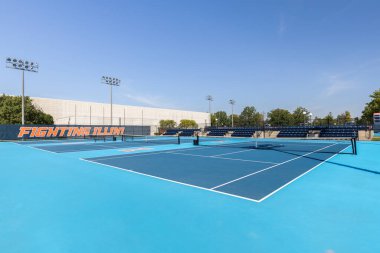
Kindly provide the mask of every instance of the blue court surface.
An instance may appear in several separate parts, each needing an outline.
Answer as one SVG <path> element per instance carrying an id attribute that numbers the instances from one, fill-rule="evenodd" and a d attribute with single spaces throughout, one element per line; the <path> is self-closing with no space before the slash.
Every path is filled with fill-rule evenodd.
<path id="1" fill-rule="evenodd" d="M 354 252 L 380 252 L 380 214 L 380 142 L 358 142 L 358 154 L 353 156 L 350 143 L 342 141 L 273 140 L 229 139 L 218 138 L 202 139 L 200 146 L 194 146 L 191 138 L 182 138 L 180 145 L 173 143 L 171 138 L 157 137 L 150 140 L 139 140 L 131 142 L 114 141 L 96 142 L 90 140 L 9 142 L 0 143 L 1 160 L 0 179 L 0 252 L 229 252 L 320 252 L 325 253 Z"/>

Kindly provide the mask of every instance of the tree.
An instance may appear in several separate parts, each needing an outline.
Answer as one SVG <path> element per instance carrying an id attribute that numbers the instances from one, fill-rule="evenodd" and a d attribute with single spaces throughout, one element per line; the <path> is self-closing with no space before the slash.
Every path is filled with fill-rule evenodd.
<path id="1" fill-rule="evenodd" d="M 284 109 L 277 108 L 269 112 L 268 115 L 269 120 L 268 121 L 271 125 L 272 126 L 288 126 L 292 124 L 293 119 L 292 115 L 288 110 Z"/>
<path id="2" fill-rule="evenodd" d="M 0 98 L 0 124 L 21 124 L 22 110 L 21 111 L 22 98 L 19 96 L 8 96 L 3 94 Z M 29 97 L 25 97 L 25 124 L 55 124 L 52 116 L 43 112 L 42 110 L 34 105 Z"/>
<path id="3" fill-rule="evenodd" d="M 175 128 L 176 124 L 177 123 L 173 120 L 160 120 L 159 125 L 160 123 L 160 129 L 164 129 L 167 130 L 165 129 Z"/>
<path id="4" fill-rule="evenodd" d="M 324 119 L 317 117 L 315 117 L 313 121 L 313 125 L 317 126 L 321 126 L 324 125 Z"/>
<path id="5" fill-rule="evenodd" d="M 212 125 L 215 126 L 229 126 L 230 122 L 226 112 L 224 111 L 218 111 L 212 115 Z"/>
<path id="6" fill-rule="evenodd" d="M 248 127 L 249 126 L 257 126 L 262 125 L 263 119 L 264 119 L 263 115 L 256 111 L 255 107 L 253 106 L 248 106 L 244 108 L 239 117 L 240 121 L 240 126 Z"/>
<path id="7" fill-rule="evenodd" d="M 363 125 L 366 123 L 362 121 L 364 120 L 363 119 L 358 117 L 355 117 L 354 120 L 355 125 Z"/>
<path id="8" fill-rule="evenodd" d="M 337 124 L 345 124 L 350 123 L 352 122 L 351 115 L 349 111 L 345 111 L 344 113 L 338 115 L 336 120 L 337 122 Z"/>
<path id="9" fill-rule="evenodd" d="M 240 119 L 239 115 L 235 114 L 233 114 L 232 118 L 233 116 L 233 119 L 234 127 L 238 127 L 241 126 L 240 123 Z M 228 118 L 229 121 L 228 126 L 232 126 L 232 119 L 230 114 Z"/>
<path id="10" fill-rule="evenodd" d="M 367 103 L 363 111 L 362 112 L 362 121 L 367 123 L 373 123 L 373 113 L 378 112 L 380 112 L 380 89 L 379 89 L 375 91 L 369 96 L 371 99 L 371 101 Z"/>
<path id="11" fill-rule="evenodd" d="M 193 120 L 186 119 L 182 119 L 180 122 L 179 127 L 182 128 L 196 128 L 198 127 L 197 123 Z"/>
<path id="12" fill-rule="evenodd" d="M 331 112 L 328 112 L 330 113 L 326 116 L 325 116 L 323 120 L 324 120 L 325 124 L 329 125 L 333 125 L 336 124 L 336 123 L 333 116 Z"/>
<path id="13" fill-rule="evenodd" d="M 309 112 L 306 108 L 302 107 L 297 107 L 293 112 L 292 116 L 293 118 L 293 124 L 299 126 L 297 125 L 302 125 L 308 122 L 309 120 Z"/>

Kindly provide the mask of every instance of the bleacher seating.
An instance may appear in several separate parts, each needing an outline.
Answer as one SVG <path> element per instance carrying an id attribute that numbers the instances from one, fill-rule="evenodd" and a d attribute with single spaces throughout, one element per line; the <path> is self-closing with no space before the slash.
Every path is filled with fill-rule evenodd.
<path id="1" fill-rule="evenodd" d="M 357 131 L 355 127 L 330 127 L 321 130 L 319 137 L 339 138 L 356 138 L 358 134 L 357 135 Z"/>
<path id="2" fill-rule="evenodd" d="M 199 131 L 201 129 L 181 129 L 177 128 L 179 129 L 170 129 L 166 130 L 166 132 L 162 135 L 175 135 L 179 134 L 181 136 L 193 136 L 195 131 Z"/>
<path id="3" fill-rule="evenodd" d="M 208 134 L 206 135 L 209 136 L 225 136 L 228 131 L 230 131 L 230 129 L 226 128 L 214 128 L 212 129 L 208 129 L 210 130 Z"/>
<path id="4" fill-rule="evenodd" d="M 199 131 L 201 129 L 181 129 L 180 132 L 180 134 L 178 135 L 183 136 L 193 136 L 195 131 Z"/>
<path id="5" fill-rule="evenodd" d="M 200 131 L 200 129 L 181 129 L 177 128 L 179 129 L 170 129 L 166 130 L 166 132 L 162 135 L 175 135 L 179 134 L 181 136 L 193 136 L 195 131 Z"/>
<path id="6" fill-rule="evenodd" d="M 232 132 L 231 137 L 252 137 L 256 131 L 279 131 L 277 137 L 282 138 L 304 138 L 308 137 L 309 132 L 313 136 L 326 137 L 358 137 L 358 130 L 367 130 L 370 128 L 367 126 L 345 125 L 332 125 L 330 126 L 290 126 L 284 127 L 280 126 L 276 127 L 265 127 L 265 129 L 262 127 L 237 127 L 233 128 L 229 127 L 207 127 L 204 131 L 208 133 L 207 136 L 225 136 L 228 132 Z"/>
<path id="7" fill-rule="evenodd" d="M 307 137 L 307 136 L 309 129 L 310 128 L 302 127 L 289 127 L 281 129 L 277 137 L 281 138 L 285 137 L 286 138 L 302 138 Z"/>
<path id="8" fill-rule="evenodd" d="M 177 135 L 180 130 L 178 129 L 168 129 L 168 131 L 167 129 L 163 135 Z"/>
<path id="9" fill-rule="evenodd" d="M 251 137 L 253 136 L 255 132 L 255 128 L 235 128 L 237 129 L 233 129 L 233 132 L 231 136 L 234 137 Z"/>

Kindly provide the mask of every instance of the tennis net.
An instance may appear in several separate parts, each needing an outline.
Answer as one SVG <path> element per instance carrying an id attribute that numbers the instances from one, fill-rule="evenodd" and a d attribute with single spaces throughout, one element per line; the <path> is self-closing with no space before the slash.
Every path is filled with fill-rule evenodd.
<path id="1" fill-rule="evenodd" d="M 85 134 L 84 139 L 87 139 L 95 141 L 95 142 L 100 141 L 106 142 L 107 141 L 116 141 L 119 136 L 122 136 L 120 135 L 104 134 L 96 135 L 98 134 L 89 134 L 91 135 L 86 135 Z"/>
<path id="2" fill-rule="evenodd" d="M 198 137 L 194 143 L 196 145 L 202 146 L 231 148 L 246 149 L 269 150 L 288 152 L 302 152 L 325 153 L 342 153 L 357 154 L 356 142 L 356 138 L 338 139 L 340 140 L 324 139 L 275 139 L 251 138 L 236 138 L 226 137 L 218 138 Z"/>
<path id="3" fill-rule="evenodd" d="M 125 135 L 121 135 L 121 137 L 122 141 L 129 142 L 149 143 L 160 144 L 164 145 L 167 144 L 181 144 L 181 137 L 179 136 L 157 136 L 137 135 L 131 135 L 123 134 Z"/>

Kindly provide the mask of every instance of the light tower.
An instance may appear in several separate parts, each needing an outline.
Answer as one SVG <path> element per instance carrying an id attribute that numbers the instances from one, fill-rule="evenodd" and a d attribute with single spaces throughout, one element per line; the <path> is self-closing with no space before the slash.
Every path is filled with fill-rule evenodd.
<path id="1" fill-rule="evenodd" d="M 22 72 L 22 125 L 26 124 L 25 123 L 25 111 L 24 90 L 24 72 L 26 71 L 33 72 L 37 73 L 38 71 L 39 66 L 36 62 L 8 57 L 7 59 L 6 57 L 6 67 L 15 69 L 23 71 Z"/>
<path id="2" fill-rule="evenodd" d="M 233 112 L 234 106 L 235 102 L 236 104 L 235 100 L 231 99 L 229 100 L 229 104 L 231 104 L 231 112 L 232 110 L 231 117 L 232 127 L 234 127 L 233 114 L 234 110 Z"/>
<path id="3" fill-rule="evenodd" d="M 213 97 L 211 95 L 207 95 L 206 97 L 206 101 L 207 99 L 209 103 L 209 107 L 210 121 L 210 126 L 211 124 L 211 102 L 213 101 Z"/>
<path id="4" fill-rule="evenodd" d="M 209 103 L 209 112 L 211 115 L 211 102 L 213 101 L 213 97 L 211 95 L 207 95 L 206 98 L 207 101 L 208 99 Z"/>
<path id="5" fill-rule="evenodd" d="M 302 112 L 304 116 L 303 119 L 303 125 L 305 126 L 307 120 L 304 118 L 308 116 L 305 115 L 307 115 L 307 111 L 304 111 Z"/>
<path id="6" fill-rule="evenodd" d="M 106 84 L 110 86 L 110 120 L 111 125 L 113 125 L 113 119 L 112 96 L 112 87 L 115 86 L 120 86 L 120 84 L 121 80 L 117 78 L 106 76 L 102 76 L 101 81 L 101 82 Z"/>

